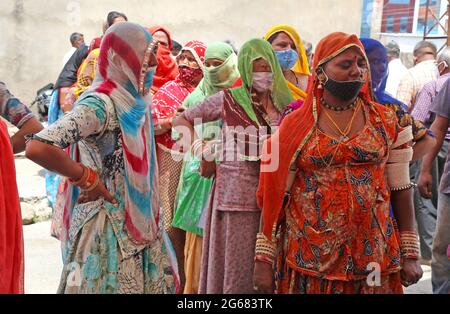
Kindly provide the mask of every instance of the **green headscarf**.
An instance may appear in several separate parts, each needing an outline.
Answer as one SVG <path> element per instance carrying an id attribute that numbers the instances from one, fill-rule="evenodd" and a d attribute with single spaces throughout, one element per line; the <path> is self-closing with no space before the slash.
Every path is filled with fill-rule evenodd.
<path id="1" fill-rule="evenodd" d="M 259 122 L 253 109 L 250 91 L 253 81 L 253 62 L 256 60 L 261 58 L 268 62 L 274 75 L 274 80 L 272 94 L 272 96 L 275 106 L 280 113 L 285 107 L 294 101 L 291 93 L 288 87 L 277 58 L 271 44 L 262 39 L 252 39 L 245 43 L 241 48 L 238 59 L 238 67 L 241 77 L 243 83 L 241 87 L 231 89 L 232 96 L 243 108 L 251 120 L 255 122 L 259 125 Z"/>
<path id="2" fill-rule="evenodd" d="M 208 97 L 211 96 L 220 91 L 231 87 L 239 77 L 239 72 L 237 68 L 237 57 L 230 45 L 222 42 L 218 42 L 209 44 L 205 53 L 205 60 L 210 59 L 217 59 L 224 60 L 223 64 L 217 67 L 203 68 L 204 77 L 195 90 L 186 99 L 183 105 L 188 108 L 198 104 Z"/>

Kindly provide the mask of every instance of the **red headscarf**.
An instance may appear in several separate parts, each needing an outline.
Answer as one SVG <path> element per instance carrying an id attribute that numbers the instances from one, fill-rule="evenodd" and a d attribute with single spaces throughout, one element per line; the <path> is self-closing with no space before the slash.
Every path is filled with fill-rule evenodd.
<path id="1" fill-rule="evenodd" d="M 186 97 L 195 90 L 196 86 L 188 85 L 182 82 L 179 76 L 174 80 L 163 85 L 154 96 L 152 102 L 152 115 L 153 119 L 163 119 L 175 116 L 177 110 L 182 104 Z M 183 47 L 181 51 L 189 51 L 192 53 L 200 68 L 203 66 L 205 56 L 206 46 L 205 44 L 199 41 L 190 41 Z M 171 131 L 163 134 L 155 136 L 156 142 L 162 144 L 168 148 L 172 148 L 175 142 L 172 140 Z"/>
<path id="2" fill-rule="evenodd" d="M 321 40 L 316 49 L 313 64 L 313 76 L 309 83 L 307 93 L 307 97 L 303 106 L 286 117 L 279 129 L 264 145 L 268 151 L 263 155 L 259 185 L 257 193 L 257 198 L 259 206 L 262 210 L 263 220 L 263 231 L 266 236 L 271 239 L 281 213 L 280 213 L 286 188 L 286 184 L 290 167 L 295 161 L 303 146 L 309 139 L 317 122 L 320 111 L 320 106 L 316 106 L 316 99 L 320 99 L 324 91 L 318 88 L 319 84 L 316 74 L 317 68 L 321 66 L 343 52 L 351 47 L 358 47 L 365 57 L 364 47 L 356 35 L 351 35 L 338 32 L 329 35 Z M 370 81 L 368 79 L 359 96 L 366 101 L 374 101 L 369 87 Z M 267 167 L 271 162 L 275 162 L 277 157 L 279 162 L 275 170 L 271 172 Z M 279 150 L 275 151 L 276 146 L 272 143 L 278 143 Z"/>
<path id="3" fill-rule="evenodd" d="M 13 154 L 10 140 L 5 123 L 0 120 L 0 294 L 18 294 L 24 292 L 24 257 L 21 213 L 16 181 L 16 173 Z"/>
<path id="4" fill-rule="evenodd" d="M 155 26 L 148 29 L 153 36 L 157 31 L 162 31 L 167 34 L 168 38 L 168 46 L 163 45 L 159 45 L 157 55 L 157 59 L 158 63 L 155 75 L 154 75 L 152 91 L 155 93 L 166 83 L 173 80 L 177 77 L 179 73 L 178 68 L 175 61 L 171 57 L 172 42 L 171 37 L 169 31 L 164 28 L 160 26 Z"/>

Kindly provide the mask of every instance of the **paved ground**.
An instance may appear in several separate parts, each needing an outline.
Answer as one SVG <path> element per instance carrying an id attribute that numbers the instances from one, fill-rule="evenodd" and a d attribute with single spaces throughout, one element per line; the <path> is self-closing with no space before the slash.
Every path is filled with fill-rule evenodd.
<path id="1" fill-rule="evenodd" d="M 24 226 L 25 254 L 25 293 L 30 294 L 55 294 L 57 290 L 62 269 L 61 251 L 59 241 L 50 236 L 50 222 L 43 222 L 32 225 Z"/>
<path id="2" fill-rule="evenodd" d="M 59 241 L 49 236 L 50 222 L 42 222 L 29 226 L 24 226 L 25 248 L 26 259 L 25 260 L 26 269 L 25 276 L 25 289 L 26 293 L 37 294 L 51 294 L 55 293 L 58 287 L 62 266 Z M 427 266 L 423 266 L 424 271 L 424 275 L 421 281 L 416 285 L 404 290 L 408 294 L 431 294 L 431 269 Z"/>

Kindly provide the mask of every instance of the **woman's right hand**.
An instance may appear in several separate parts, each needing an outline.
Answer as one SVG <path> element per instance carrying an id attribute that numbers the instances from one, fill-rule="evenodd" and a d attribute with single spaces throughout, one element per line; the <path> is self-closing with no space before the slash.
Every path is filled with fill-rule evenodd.
<path id="1" fill-rule="evenodd" d="M 102 197 L 108 202 L 112 204 L 117 205 L 118 203 L 117 201 L 109 192 L 102 181 L 100 181 L 96 188 L 93 190 L 88 192 L 82 190 L 78 199 L 78 204 L 81 204 L 95 201 Z"/>
<path id="2" fill-rule="evenodd" d="M 273 294 L 275 290 L 275 286 L 274 273 L 272 265 L 259 261 L 255 261 L 254 273 L 253 276 L 254 292 L 258 294 Z"/>

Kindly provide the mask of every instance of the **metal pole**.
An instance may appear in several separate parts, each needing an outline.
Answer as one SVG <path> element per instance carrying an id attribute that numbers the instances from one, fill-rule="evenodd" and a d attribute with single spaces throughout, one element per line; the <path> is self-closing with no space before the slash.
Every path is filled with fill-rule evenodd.
<path id="1" fill-rule="evenodd" d="M 424 27 L 424 39 L 425 41 L 428 35 L 428 13 L 430 0 L 427 0 L 426 5 L 425 19 L 424 24 L 425 24 Z M 421 0 L 417 0 L 415 1 L 419 1 Z"/>
<path id="2" fill-rule="evenodd" d="M 448 0 L 447 11 L 447 46 L 450 47 L 450 0 Z"/>

